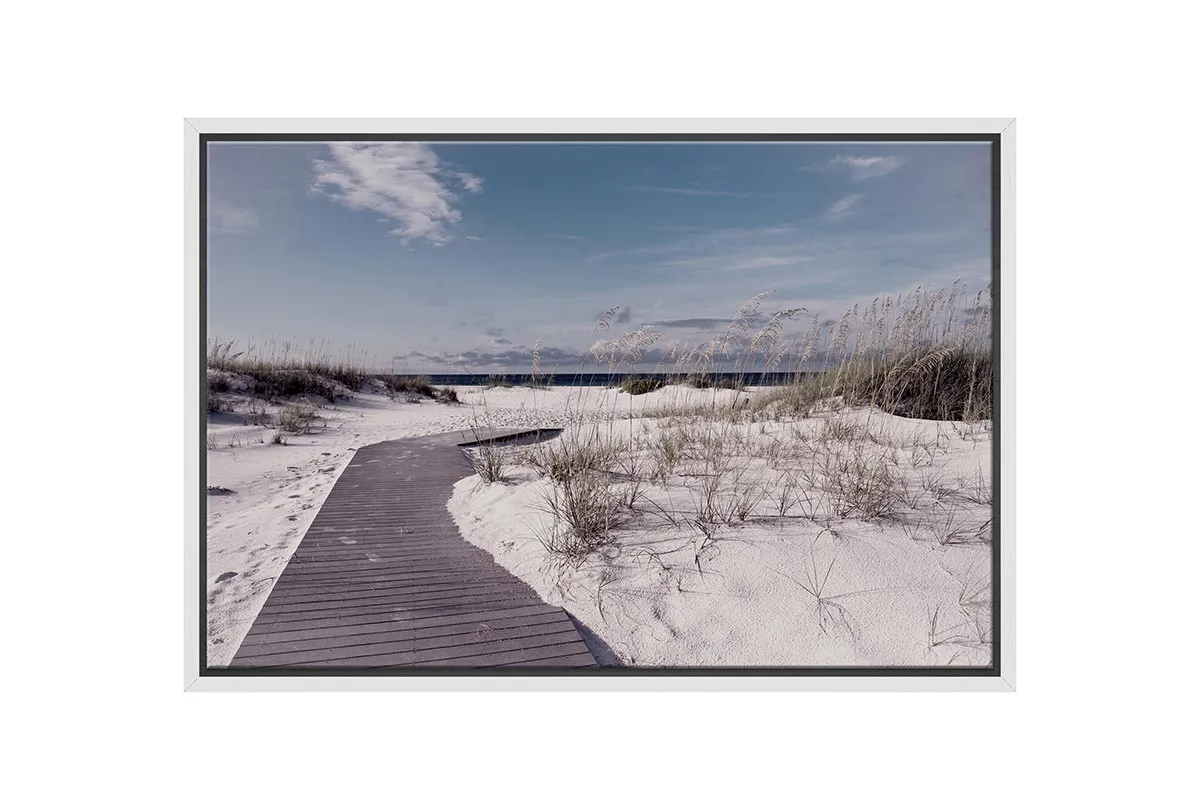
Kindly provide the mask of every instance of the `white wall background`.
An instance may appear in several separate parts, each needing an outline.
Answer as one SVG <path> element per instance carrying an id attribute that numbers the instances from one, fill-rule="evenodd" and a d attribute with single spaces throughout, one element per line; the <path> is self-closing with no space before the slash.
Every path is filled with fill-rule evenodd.
<path id="1" fill-rule="evenodd" d="M 402 807 L 546 806 L 883 807 L 1160 806 L 1182 784 L 1194 618 L 1193 419 L 1180 387 L 1192 374 L 1196 161 L 1186 124 L 1189 29 L 1165 1 L 1140 3 L 1136 13 L 1019 3 L 696 4 L 636 3 L 245 4 L 216 0 L 202 4 L 20 4 L 6 16 L 3 203 L 4 448 L 4 670 L 9 679 L 7 787 L 33 806 L 355 807 L 372 800 Z M 1018 117 L 1017 380 L 1019 411 L 1004 418 L 1017 437 L 1018 578 L 1019 690 L 1016 694 L 183 694 L 180 675 L 183 491 L 182 120 L 185 116 L 476 117 L 814 117 Z"/>

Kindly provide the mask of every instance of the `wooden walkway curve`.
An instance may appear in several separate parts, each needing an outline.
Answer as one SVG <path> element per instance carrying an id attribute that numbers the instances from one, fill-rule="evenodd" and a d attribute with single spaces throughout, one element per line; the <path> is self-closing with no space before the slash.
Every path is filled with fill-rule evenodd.
<path id="1" fill-rule="evenodd" d="M 475 443 L 473 434 L 454 433 L 386 441 L 358 449 L 328 496 L 259 613 L 229 667 L 555 667 L 594 667 L 598 664 L 566 611 L 543 602 L 530 587 L 497 564 L 491 555 L 463 540 L 446 507 L 454 483 L 472 471 L 463 447 Z M 537 431 L 493 431 L 484 440 L 515 439 L 535 435 Z"/>

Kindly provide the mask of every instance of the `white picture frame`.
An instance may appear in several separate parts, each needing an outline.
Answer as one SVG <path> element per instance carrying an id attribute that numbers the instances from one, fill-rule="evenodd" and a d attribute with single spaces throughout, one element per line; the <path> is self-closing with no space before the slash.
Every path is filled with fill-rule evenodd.
<path id="1" fill-rule="evenodd" d="M 1015 224 L 1015 120 L 1010 118 L 966 119 L 232 119 L 200 118 L 184 120 L 185 215 L 185 387 L 188 410 L 185 416 L 186 474 L 184 544 L 184 691 L 958 691 L 1015 691 L 1015 560 L 1014 447 L 1011 418 L 1014 411 L 1013 371 Z M 203 483 L 201 479 L 204 433 L 200 383 L 203 367 L 201 272 L 201 152 L 206 135 L 254 134 L 293 135 L 369 135 L 453 133 L 467 137 L 489 134 L 630 134 L 632 141 L 649 134 L 846 136 L 851 135 L 978 134 L 998 137 L 998 259 L 993 278 L 998 312 L 999 385 L 993 449 L 1000 472 L 993 485 L 996 489 L 999 621 L 995 674 L 985 676 L 825 675 L 726 675 L 638 673 L 601 677 L 523 675 L 498 677 L 474 672 L 468 676 L 430 676 L 407 674 L 380 677 L 211 674 L 204 672 L 202 630 L 204 589 L 200 577 Z"/>

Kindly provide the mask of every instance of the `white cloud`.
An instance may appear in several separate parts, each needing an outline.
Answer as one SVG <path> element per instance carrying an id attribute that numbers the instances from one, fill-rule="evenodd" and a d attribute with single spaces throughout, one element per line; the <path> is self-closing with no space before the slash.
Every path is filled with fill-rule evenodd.
<path id="1" fill-rule="evenodd" d="M 550 234 L 551 237 L 574 241 L 588 241 L 587 237 L 571 234 Z"/>
<path id="2" fill-rule="evenodd" d="M 845 195 L 832 204 L 827 211 L 827 216 L 832 219 L 840 219 L 850 214 L 855 208 L 864 195 L 860 193 Z"/>
<path id="3" fill-rule="evenodd" d="M 329 145 L 331 159 L 314 161 L 313 191 L 325 194 L 349 209 L 371 211 L 382 215 L 398 226 L 388 232 L 407 244 L 415 239 L 423 239 L 435 245 L 444 245 L 453 239 L 447 227 L 462 220 L 461 212 L 452 206 L 460 198 L 454 187 L 468 193 L 482 192 L 483 179 L 467 173 L 445 168 L 430 146 L 420 143 L 390 142 L 386 143 L 334 143 Z"/>
<path id="4" fill-rule="evenodd" d="M 843 156 L 839 155 L 830 161 L 831 166 L 849 168 L 855 181 L 862 181 L 874 177 L 886 175 L 899 169 L 904 163 L 904 158 L 893 156 Z"/>
<path id="5" fill-rule="evenodd" d="M 700 187 L 670 187 L 648 186 L 631 186 L 630 190 L 647 192 L 697 196 L 718 196 L 745 197 L 750 195 L 740 192 L 713 190 Z"/>
<path id="6" fill-rule="evenodd" d="M 208 206 L 208 229 L 211 233 L 240 234 L 257 232 L 259 228 L 259 219 L 257 213 L 251 209 L 234 206 L 221 201 L 210 198 Z"/>
<path id="7" fill-rule="evenodd" d="M 463 172 L 455 172 L 453 174 L 467 192 L 472 193 L 481 193 L 483 186 L 483 179 L 477 176 Z"/>
<path id="8" fill-rule="evenodd" d="M 482 241 L 481 237 L 470 235 L 463 237 L 468 240 L 477 241 Z"/>

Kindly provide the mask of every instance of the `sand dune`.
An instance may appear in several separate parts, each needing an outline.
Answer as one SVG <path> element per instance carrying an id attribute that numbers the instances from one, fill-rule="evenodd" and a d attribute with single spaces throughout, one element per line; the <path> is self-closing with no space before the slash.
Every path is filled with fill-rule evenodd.
<path id="1" fill-rule="evenodd" d="M 608 543 L 584 560 L 566 562 L 539 541 L 549 527 L 540 503 L 549 483 L 523 462 L 523 448 L 511 448 L 509 482 L 488 484 L 473 475 L 458 484 L 448 507 L 466 538 L 534 587 L 546 601 L 566 608 L 589 628 L 621 664 L 646 666 L 863 665 L 986 664 L 990 658 L 990 547 L 984 540 L 990 508 L 953 492 L 953 485 L 990 470 L 990 437 L 981 427 L 955 431 L 948 424 L 901 419 L 872 410 L 732 425 L 745 451 L 737 486 L 762 489 L 762 500 L 745 518 L 721 527 L 711 539 L 688 520 L 695 507 L 695 479 L 682 474 L 646 488 L 646 501 L 624 517 Z M 358 393 L 353 399 L 319 405 L 309 433 L 285 434 L 286 444 L 271 443 L 277 428 L 244 424 L 248 401 L 232 397 L 235 411 L 209 417 L 207 556 L 209 665 L 228 664 L 287 561 L 356 448 L 390 439 L 486 427 L 564 427 L 561 444 L 595 425 L 644 448 L 672 429 L 729 430 L 701 420 L 644 416 L 710 403 L 739 403 L 748 393 L 671 387 L 636 397 L 600 388 L 459 388 L 460 404 L 397 401 L 381 393 Z M 906 480 L 915 489 L 932 478 L 945 482 L 942 498 L 882 521 L 779 516 L 781 462 L 761 448 L 818 436 L 830 420 L 856 425 L 882 441 L 893 442 Z M 915 448 L 936 447 L 928 459 Z"/>

